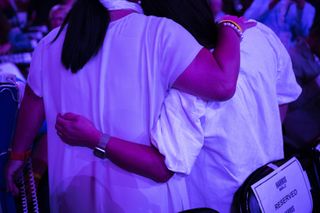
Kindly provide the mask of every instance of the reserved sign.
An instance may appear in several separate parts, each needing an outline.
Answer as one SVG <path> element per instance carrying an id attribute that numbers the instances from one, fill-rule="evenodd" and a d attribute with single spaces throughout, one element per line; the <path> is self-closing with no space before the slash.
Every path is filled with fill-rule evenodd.
<path id="1" fill-rule="evenodd" d="M 252 189 L 259 203 L 262 212 L 267 213 L 273 212 L 290 213 L 296 212 L 299 213 L 311 213 L 313 205 L 312 201 L 312 197 L 310 191 L 310 184 L 308 178 L 306 174 L 303 170 L 299 161 L 294 157 L 288 161 L 284 164 L 262 179 L 251 186 Z"/>

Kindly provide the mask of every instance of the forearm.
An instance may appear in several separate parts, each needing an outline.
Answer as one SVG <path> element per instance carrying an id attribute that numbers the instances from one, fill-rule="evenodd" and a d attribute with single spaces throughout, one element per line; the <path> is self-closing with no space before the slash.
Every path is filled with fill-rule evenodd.
<path id="1" fill-rule="evenodd" d="M 279 105 L 279 109 L 281 121 L 282 124 L 284 120 L 285 119 L 288 108 L 288 104 L 281 104 L 283 105 Z"/>
<path id="2" fill-rule="evenodd" d="M 228 27 L 224 27 L 220 26 L 219 42 L 216 48 L 213 53 L 213 57 L 214 57 L 220 69 L 220 73 L 223 78 L 225 84 L 230 84 L 229 88 L 235 87 L 240 67 L 240 38 L 238 34 L 232 28 Z"/>
<path id="3" fill-rule="evenodd" d="M 165 182 L 170 179 L 173 174 L 166 166 L 164 161 L 164 157 L 153 147 L 134 143 L 122 140 L 118 138 L 111 137 L 106 149 L 108 157 L 111 161 L 120 167 L 126 170 L 146 177 L 152 179 L 157 182 Z"/>
<path id="4" fill-rule="evenodd" d="M 12 150 L 15 152 L 24 152 L 30 149 L 34 139 L 44 119 L 44 112 L 43 99 L 35 95 L 27 84 L 23 99 L 21 105 L 18 116 L 17 125 L 12 146 Z"/>
<path id="5" fill-rule="evenodd" d="M 62 115 L 58 113 L 55 127 L 60 138 L 66 143 L 72 146 L 79 146 L 91 149 L 99 148 L 100 149 L 105 149 L 107 156 L 113 163 L 126 170 L 146 177 L 154 180 L 158 182 L 165 182 L 171 177 L 173 173 L 167 169 L 164 161 L 164 157 L 156 149 L 151 146 L 139 144 L 113 137 L 107 137 L 98 130 L 91 121 L 84 117 L 73 113 L 67 113 Z"/>
<path id="6" fill-rule="evenodd" d="M 33 172 L 37 174 L 38 175 L 42 176 L 47 169 L 48 165 L 48 161 L 47 144 L 47 134 L 44 134 L 39 140 L 33 152 L 32 157 Z"/>

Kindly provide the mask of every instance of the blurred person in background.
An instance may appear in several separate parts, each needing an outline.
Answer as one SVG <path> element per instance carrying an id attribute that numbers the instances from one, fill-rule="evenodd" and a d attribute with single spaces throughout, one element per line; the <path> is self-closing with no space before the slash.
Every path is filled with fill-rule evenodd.
<path id="1" fill-rule="evenodd" d="M 313 23 L 315 15 L 315 8 L 309 3 L 304 0 L 270 0 L 266 2 L 265 0 L 254 0 L 249 8 L 245 11 L 244 16 L 248 18 L 252 18 L 257 20 L 265 24 L 273 30 L 279 37 L 288 50 L 300 36 L 306 38 Z"/>
<path id="2" fill-rule="evenodd" d="M 298 100 L 289 105 L 287 116 L 284 123 L 285 137 L 286 142 L 296 149 L 304 148 L 310 146 L 315 139 L 320 136 L 320 59 L 320 26 L 317 22 L 310 31 L 310 35 L 306 38 L 300 38 L 292 48 L 290 48 L 289 52 L 293 62 L 294 71 L 298 82 L 302 88 L 302 93 Z"/>
<path id="3" fill-rule="evenodd" d="M 13 24 L 17 22 L 16 19 L 16 4 L 15 6 L 14 1 L 6 0 L 1 0 L 0 3 L 0 7 L 1 13 L 5 14 L 4 15 L 8 20 L 10 24 L 11 25 L 15 25 Z"/>
<path id="4" fill-rule="evenodd" d="M 76 0 L 65 0 L 64 3 L 66 5 L 72 6 L 73 4 Z"/>
<path id="5" fill-rule="evenodd" d="M 12 28 L 10 23 L 7 18 L 1 10 L 0 11 L 0 54 L 5 54 L 21 52 L 31 51 L 33 48 L 32 44 L 28 37 L 19 29 L 21 28 L 14 27 L 16 28 Z"/>
<path id="6" fill-rule="evenodd" d="M 29 9 L 28 7 L 29 19 L 30 25 L 35 26 L 41 26 L 46 25 L 44 26 L 49 26 L 49 13 L 51 8 L 55 5 L 64 3 L 64 0 L 30 0 Z"/>
<path id="7" fill-rule="evenodd" d="M 50 29 L 53 29 L 57 27 L 61 26 L 64 20 L 71 8 L 71 5 L 67 4 L 60 4 L 53 6 L 50 11 L 49 14 Z"/>
<path id="8" fill-rule="evenodd" d="M 223 3 L 223 11 L 228 14 L 236 15 L 240 15 L 238 10 L 237 9 L 237 2 L 239 1 L 235 0 L 224 0 L 222 1 Z"/>
<path id="9" fill-rule="evenodd" d="M 11 51 L 11 45 L 8 39 L 8 36 L 11 29 L 11 27 L 5 15 L 0 11 L 0 56 L 1 54 L 5 54 Z"/>

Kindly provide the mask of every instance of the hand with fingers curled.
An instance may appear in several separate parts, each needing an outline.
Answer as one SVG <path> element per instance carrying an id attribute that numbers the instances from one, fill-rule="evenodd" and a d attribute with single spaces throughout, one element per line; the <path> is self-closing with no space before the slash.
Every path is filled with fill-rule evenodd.
<path id="1" fill-rule="evenodd" d="M 66 113 L 64 114 L 58 114 L 56 118 L 56 122 L 55 127 L 58 135 L 63 142 L 72 146 L 76 146 L 87 147 L 93 149 L 98 144 L 102 134 L 99 130 L 96 129 L 92 122 L 83 116 L 77 114 L 71 113 Z"/>
<path id="2" fill-rule="evenodd" d="M 21 173 L 25 164 L 25 161 L 21 160 L 11 160 L 11 158 L 8 162 L 8 163 L 5 170 L 6 188 L 7 192 L 13 193 L 12 194 L 13 196 L 17 196 L 19 195 L 19 191 L 17 187 L 16 182 L 17 179 Z"/>

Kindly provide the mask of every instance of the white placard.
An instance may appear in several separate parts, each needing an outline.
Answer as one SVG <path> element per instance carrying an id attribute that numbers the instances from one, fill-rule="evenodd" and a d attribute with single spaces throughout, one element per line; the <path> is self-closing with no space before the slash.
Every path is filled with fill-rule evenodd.
<path id="1" fill-rule="evenodd" d="M 284 213 L 291 213 L 295 212 L 300 213 L 311 213 L 313 206 L 312 199 L 310 191 L 310 184 L 307 176 L 303 170 L 298 160 L 294 157 L 288 161 L 284 164 L 262 179 L 251 186 L 252 189 L 259 203 L 260 208 L 263 213 L 279 212 Z"/>

